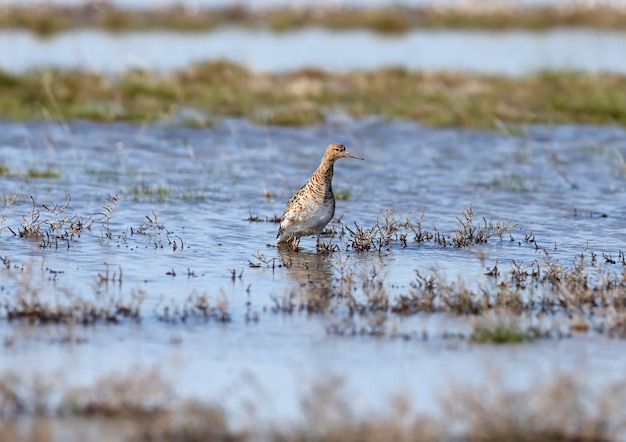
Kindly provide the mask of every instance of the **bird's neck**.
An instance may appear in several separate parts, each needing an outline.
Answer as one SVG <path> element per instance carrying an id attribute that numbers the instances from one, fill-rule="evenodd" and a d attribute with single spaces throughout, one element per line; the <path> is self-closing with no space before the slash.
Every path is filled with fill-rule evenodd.
<path id="1" fill-rule="evenodd" d="M 318 185 L 324 187 L 326 192 L 332 192 L 332 181 L 334 170 L 334 161 L 322 160 L 322 162 L 314 173 L 314 182 Z"/>

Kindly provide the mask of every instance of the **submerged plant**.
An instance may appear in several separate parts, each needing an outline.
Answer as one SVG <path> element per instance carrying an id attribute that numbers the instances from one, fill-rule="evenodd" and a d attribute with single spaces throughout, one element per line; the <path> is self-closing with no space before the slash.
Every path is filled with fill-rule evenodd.
<path id="1" fill-rule="evenodd" d="M 45 169 L 28 169 L 26 176 L 29 178 L 59 178 L 61 174 L 59 169 L 55 169 L 50 167 Z"/>
<path id="2" fill-rule="evenodd" d="M 333 189 L 333 192 L 336 200 L 343 201 L 349 200 L 352 192 L 353 191 L 349 188 L 343 190 L 339 189 Z"/>
<path id="3" fill-rule="evenodd" d="M 525 328 L 515 319 L 509 316 L 496 315 L 496 317 L 486 318 L 482 318 L 474 325 L 474 329 L 470 338 L 472 342 L 482 343 L 505 344 L 511 344 L 529 342 L 539 337 L 540 333 L 536 328 L 530 327 Z"/>

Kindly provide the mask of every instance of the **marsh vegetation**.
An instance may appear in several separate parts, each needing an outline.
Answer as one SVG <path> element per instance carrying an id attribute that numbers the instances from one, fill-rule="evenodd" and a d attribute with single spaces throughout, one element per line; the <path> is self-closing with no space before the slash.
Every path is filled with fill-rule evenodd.
<path id="1" fill-rule="evenodd" d="M 320 269 L 310 268 L 310 255 L 302 256 L 296 251 L 278 249 L 280 259 L 258 252 L 249 260 L 249 267 L 258 271 L 265 269 L 290 273 L 307 282 L 294 291 L 286 291 L 282 299 L 274 297 L 271 312 L 287 314 L 302 312 L 323 317 L 330 313 L 335 316 L 326 330 L 331 334 L 425 339 L 425 333 L 400 331 L 395 324 L 400 318 L 422 314 L 449 314 L 470 319 L 472 333 L 452 335 L 478 343 L 523 343 L 539 338 L 562 338 L 578 332 L 593 332 L 615 337 L 625 337 L 626 304 L 621 291 L 626 287 L 625 254 L 620 250 L 615 258 L 604 253 L 601 260 L 595 253 L 583 250 L 570 266 L 564 265 L 553 258 L 549 249 L 540 248 L 536 237 L 531 231 L 523 235 L 523 241 L 513 238 L 521 232 L 509 221 L 475 223 L 473 207 L 469 206 L 456 218 L 457 227 L 449 232 L 435 226 L 430 229 L 423 227 L 423 218 L 399 217 L 390 208 L 368 228 L 353 222 L 352 228 L 338 219 L 322 233 L 326 241 L 319 244 L 317 254 L 334 268 L 331 274 L 321 278 L 316 276 Z M 208 293 L 192 292 L 181 305 L 173 299 L 159 301 L 147 317 L 142 305 L 149 295 L 142 289 L 134 289 L 128 297 L 107 297 L 78 294 L 58 283 L 46 288 L 45 280 L 51 275 L 56 282 L 57 272 L 44 270 L 38 277 L 30 264 L 15 266 L 9 256 L 3 256 L 3 277 L 13 281 L 14 291 L 0 304 L 1 318 L 11 322 L 25 321 L 31 324 L 95 325 L 99 323 L 120 324 L 126 320 L 141 321 L 151 317 L 167 323 L 185 323 L 194 318 L 215 319 L 222 322 L 232 321 L 228 299 L 218 292 L 214 302 Z M 470 248 L 485 245 L 491 242 L 535 249 L 537 256 L 530 263 L 512 261 L 508 270 L 498 263 L 498 257 L 485 273 L 486 279 L 479 284 L 461 277 L 454 281 L 447 280 L 436 270 L 429 272 L 417 269 L 407 291 L 390 291 L 384 269 L 385 256 L 410 248 L 427 245 L 440 248 Z M 34 199 L 28 214 L 22 214 L 19 229 L 6 224 L 6 232 L 36 243 L 44 250 L 75 247 L 84 234 L 93 230 L 94 220 L 70 211 L 71 195 L 63 205 L 43 204 L 39 208 Z M 139 226 L 116 231 L 111 227 L 119 196 L 112 196 L 104 205 L 98 221 L 104 230 L 103 238 L 114 243 L 124 243 L 135 235 L 145 237 L 146 243 L 158 248 L 168 247 L 174 252 L 184 252 L 184 239 L 168 229 L 153 211 Z M 124 271 L 121 266 L 115 271 L 106 263 L 104 271 L 98 272 L 93 285 L 98 293 L 101 287 L 111 284 L 122 286 Z M 381 260 L 369 270 L 358 267 L 356 263 L 368 254 L 376 256 Z M 231 270 L 233 282 L 244 277 L 242 271 Z M 251 215 L 248 222 L 261 221 Z M 176 277 L 173 269 L 165 275 Z M 244 319 L 250 319 L 250 312 L 246 310 Z M 276 217 L 265 221 L 275 224 Z M 187 277 L 195 276 L 188 268 Z M 484 255 L 481 260 L 493 259 Z"/>
<path id="2" fill-rule="evenodd" d="M 142 123 L 169 122 L 177 126 L 214 127 L 217 119 L 227 117 L 244 117 L 258 124 L 300 126 L 320 123 L 337 115 L 348 115 L 359 118 L 375 115 L 389 119 L 401 118 L 438 126 L 463 126 L 483 128 L 497 128 L 504 123 L 528 124 L 533 123 L 555 124 L 564 123 L 609 124 L 626 125 L 626 75 L 605 73 L 545 72 L 523 76 L 519 78 L 475 73 L 411 71 L 403 68 L 384 68 L 372 70 L 337 73 L 316 69 L 304 69 L 287 73 L 260 73 L 227 61 L 210 61 L 168 74 L 144 70 L 130 70 L 115 78 L 95 72 L 64 70 L 40 70 L 18 75 L 0 72 L 0 116 L 15 120 L 52 120 L 85 119 L 104 122 L 127 121 Z M 192 121 L 183 116 L 191 110 L 195 116 Z"/>

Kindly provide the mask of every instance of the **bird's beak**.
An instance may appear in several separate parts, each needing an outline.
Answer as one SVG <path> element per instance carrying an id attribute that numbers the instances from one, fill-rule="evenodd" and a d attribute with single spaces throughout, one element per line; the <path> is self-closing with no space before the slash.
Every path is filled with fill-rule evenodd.
<path id="1" fill-rule="evenodd" d="M 364 158 L 358 156 L 346 151 L 344 155 L 345 158 L 352 158 L 360 160 L 364 160 Z"/>

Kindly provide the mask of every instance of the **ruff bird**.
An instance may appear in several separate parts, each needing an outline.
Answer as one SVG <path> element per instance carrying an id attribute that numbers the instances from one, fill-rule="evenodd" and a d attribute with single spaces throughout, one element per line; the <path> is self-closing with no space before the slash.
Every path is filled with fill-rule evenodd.
<path id="1" fill-rule="evenodd" d="M 277 243 L 291 243 L 293 249 L 297 250 L 300 238 L 304 236 L 317 235 L 318 245 L 321 232 L 334 216 L 335 208 L 335 199 L 332 188 L 332 182 L 335 161 L 341 158 L 352 158 L 362 160 L 364 159 L 347 151 L 343 144 L 330 144 L 327 148 L 319 166 L 304 185 L 290 198 L 282 215 L 277 237 Z"/>

